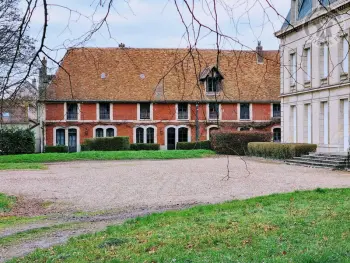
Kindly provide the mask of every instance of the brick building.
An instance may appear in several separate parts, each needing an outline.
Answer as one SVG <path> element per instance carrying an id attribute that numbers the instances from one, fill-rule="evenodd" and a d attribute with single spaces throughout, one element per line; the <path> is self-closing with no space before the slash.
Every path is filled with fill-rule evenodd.
<path id="1" fill-rule="evenodd" d="M 219 56 L 216 50 L 198 50 L 191 53 L 184 49 L 87 48 L 69 49 L 63 60 L 62 67 L 42 94 L 41 101 L 44 106 L 43 115 L 46 145 L 68 145 L 71 151 L 80 150 L 80 146 L 86 138 L 119 136 L 128 136 L 131 143 L 159 143 L 162 149 L 174 149 L 177 142 L 186 141 L 207 140 L 210 136 L 210 130 L 219 128 L 234 130 L 242 130 L 261 129 L 274 131 L 274 140 L 280 140 L 279 58 L 278 51 L 263 51 L 259 44 L 257 52 L 243 51 L 220 51 Z"/>

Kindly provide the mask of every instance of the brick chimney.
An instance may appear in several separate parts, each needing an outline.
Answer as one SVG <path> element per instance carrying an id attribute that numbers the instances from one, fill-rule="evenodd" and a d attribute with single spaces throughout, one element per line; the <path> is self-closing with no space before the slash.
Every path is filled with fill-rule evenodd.
<path id="1" fill-rule="evenodd" d="M 42 65 L 40 69 L 39 70 L 39 87 L 38 85 L 39 95 L 40 99 L 44 99 L 46 96 L 46 87 L 48 82 L 47 69 L 47 61 L 45 57 L 44 57 L 41 62 Z"/>
<path id="2" fill-rule="evenodd" d="M 264 63 L 263 48 L 261 45 L 261 41 L 258 41 L 258 46 L 256 48 L 256 52 L 257 64 L 262 64 Z"/>

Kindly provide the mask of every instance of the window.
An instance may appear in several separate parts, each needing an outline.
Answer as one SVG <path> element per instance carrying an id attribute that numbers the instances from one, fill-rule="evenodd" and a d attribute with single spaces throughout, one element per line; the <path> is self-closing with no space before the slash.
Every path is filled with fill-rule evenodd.
<path id="1" fill-rule="evenodd" d="M 140 103 L 140 119 L 151 119 L 150 112 L 150 107 L 151 107 L 150 103 Z"/>
<path id="2" fill-rule="evenodd" d="M 304 62 L 304 82 L 310 82 L 311 80 L 311 48 L 306 48 L 308 49 L 304 49 L 304 58 L 303 56 Z"/>
<path id="3" fill-rule="evenodd" d="M 241 103 L 240 106 L 240 119 L 243 120 L 249 120 L 250 118 L 250 104 L 248 103 Z"/>
<path id="4" fill-rule="evenodd" d="M 56 132 L 56 143 L 57 147 L 59 145 L 65 145 L 65 129 L 57 129 Z"/>
<path id="5" fill-rule="evenodd" d="M 212 138 L 212 134 L 215 130 L 216 131 L 220 129 L 217 127 L 211 127 L 209 130 L 209 136 L 208 140 L 209 140 Z"/>
<path id="6" fill-rule="evenodd" d="M 250 128 L 248 127 L 241 127 L 240 126 L 239 131 L 250 131 Z"/>
<path id="7" fill-rule="evenodd" d="M 322 68 L 321 69 L 321 78 L 323 79 L 328 77 L 328 73 L 329 57 L 329 51 L 327 43 L 323 43 L 321 47 L 321 62 L 320 64 Z"/>
<path id="8" fill-rule="evenodd" d="M 78 105 L 75 103 L 67 103 L 67 120 L 77 120 L 78 118 Z"/>
<path id="9" fill-rule="evenodd" d="M 136 130 L 136 143 L 144 143 L 144 129 L 142 127 L 138 127 Z"/>
<path id="10" fill-rule="evenodd" d="M 276 142 L 281 142 L 281 128 L 274 128 L 273 131 L 273 141 Z"/>
<path id="11" fill-rule="evenodd" d="M 148 127 L 146 131 L 147 133 L 147 143 L 154 143 L 154 128 L 150 127 L 149 128 Z"/>
<path id="12" fill-rule="evenodd" d="M 281 117 L 281 105 L 279 104 L 273 104 L 273 117 Z"/>
<path id="13" fill-rule="evenodd" d="M 107 128 L 106 133 L 106 137 L 114 137 L 115 136 L 114 131 L 114 129 L 112 128 Z"/>
<path id="14" fill-rule="evenodd" d="M 215 93 L 220 91 L 220 82 L 221 82 L 220 78 L 216 77 L 208 77 L 207 79 L 206 88 L 206 92 L 209 93 Z"/>
<path id="15" fill-rule="evenodd" d="M 103 128 L 97 128 L 96 131 L 96 136 L 97 138 L 101 138 L 104 137 L 104 132 Z"/>
<path id="16" fill-rule="evenodd" d="M 291 76 L 290 81 L 291 86 L 295 86 L 296 85 L 297 77 L 297 60 L 296 53 L 294 53 L 290 55 L 290 67 L 291 65 L 290 72 Z"/>
<path id="17" fill-rule="evenodd" d="M 349 71 L 349 43 L 348 36 L 344 36 L 342 39 L 342 57 L 341 55 L 342 62 L 341 60 L 342 66 L 342 73 L 345 74 L 343 73 L 347 74 Z"/>
<path id="18" fill-rule="evenodd" d="M 178 129 L 178 142 L 188 142 L 188 128 L 182 127 Z"/>
<path id="19" fill-rule="evenodd" d="M 219 104 L 215 103 L 209 103 L 209 119 L 219 119 Z"/>
<path id="20" fill-rule="evenodd" d="M 2 117 L 7 118 L 11 117 L 10 116 L 10 113 L 8 112 L 3 112 L 2 115 Z"/>
<path id="21" fill-rule="evenodd" d="M 186 103 L 179 103 L 178 106 L 178 119 L 181 120 L 187 120 L 188 118 L 188 104 Z"/>
<path id="22" fill-rule="evenodd" d="M 109 120 L 110 118 L 110 104 L 108 103 L 100 103 L 99 106 L 99 116 L 100 120 Z"/>

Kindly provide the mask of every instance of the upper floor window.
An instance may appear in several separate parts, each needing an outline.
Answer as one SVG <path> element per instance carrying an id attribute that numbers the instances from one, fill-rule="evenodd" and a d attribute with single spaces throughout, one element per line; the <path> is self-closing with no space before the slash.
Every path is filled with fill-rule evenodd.
<path id="1" fill-rule="evenodd" d="M 178 120 L 187 120 L 189 118 L 188 115 L 188 104 L 186 103 L 179 103 L 177 108 Z"/>
<path id="2" fill-rule="evenodd" d="M 109 120 L 110 118 L 110 104 L 108 103 L 100 103 L 99 106 L 99 119 L 102 120 Z"/>
<path id="3" fill-rule="evenodd" d="M 290 76 L 291 74 L 290 82 L 291 86 L 295 86 L 296 85 L 297 77 L 297 58 L 296 53 L 292 53 L 290 56 Z"/>
<path id="4" fill-rule="evenodd" d="M 240 119 L 243 120 L 249 120 L 250 118 L 250 104 L 248 103 L 241 103 L 240 106 Z"/>
<path id="5" fill-rule="evenodd" d="M 66 117 L 67 115 L 67 120 L 77 120 L 78 118 L 78 104 L 76 103 L 67 103 L 67 110 Z"/>
<path id="6" fill-rule="evenodd" d="M 209 93 L 216 93 L 220 91 L 220 89 L 221 79 L 218 77 L 209 77 L 207 78 L 206 87 L 206 92 Z"/>
<path id="7" fill-rule="evenodd" d="M 217 103 L 209 103 L 209 119 L 214 120 L 219 119 L 219 104 Z"/>
<path id="8" fill-rule="evenodd" d="M 307 48 L 305 49 L 304 50 L 304 57 L 303 55 L 304 63 L 303 62 L 304 69 L 304 82 L 310 82 L 311 80 L 311 48 Z"/>
<path id="9" fill-rule="evenodd" d="M 140 103 L 140 119 L 151 119 L 151 104 L 149 103 Z"/>
<path id="10" fill-rule="evenodd" d="M 281 105 L 279 104 L 273 104 L 273 117 L 281 117 Z"/>
<path id="11" fill-rule="evenodd" d="M 329 48 L 327 43 L 323 43 L 321 46 L 320 53 L 320 58 L 321 62 L 320 64 L 321 68 L 320 73 L 321 71 L 321 79 L 328 78 L 329 70 Z"/>
<path id="12" fill-rule="evenodd" d="M 342 49 L 341 60 L 342 72 L 340 73 L 347 74 L 348 74 L 349 70 L 349 39 L 347 35 L 344 35 L 342 39 L 342 44 L 341 49 Z"/>

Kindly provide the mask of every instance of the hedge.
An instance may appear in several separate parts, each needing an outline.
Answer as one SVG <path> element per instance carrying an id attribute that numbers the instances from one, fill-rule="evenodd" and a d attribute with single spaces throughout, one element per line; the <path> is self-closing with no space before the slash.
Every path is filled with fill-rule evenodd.
<path id="1" fill-rule="evenodd" d="M 307 154 L 311 152 L 315 152 L 317 148 L 317 144 L 287 143 L 272 143 L 252 142 L 248 144 L 248 150 L 250 155 L 255 156 L 267 158 L 278 159 L 289 159 L 295 157 L 299 157 L 303 155 Z"/>
<path id="2" fill-rule="evenodd" d="M 134 143 L 136 144 L 131 144 L 130 146 L 130 150 L 136 150 L 134 151 L 145 150 L 160 150 L 160 144 L 144 143 Z"/>
<path id="3" fill-rule="evenodd" d="M 25 154 L 34 153 L 35 151 L 35 139 L 34 134 L 33 132 L 29 130 L 17 129 L 0 129 L 0 155 L 15 154 Z"/>
<path id="4" fill-rule="evenodd" d="M 60 146 L 45 146 L 45 152 L 48 153 L 67 153 L 68 151 L 68 147 L 63 145 L 58 145 Z"/>
<path id="5" fill-rule="evenodd" d="M 176 149 L 181 150 L 186 150 L 203 149 L 211 149 L 211 146 L 210 141 L 201 141 L 197 142 L 178 142 L 177 145 Z"/>
<path id="6" fill-rule="evenodd" d="M 112 137 L 110 138 L 102 138 L 86 139 L 82 145 L 81 146 L 81 150 L 84 151 L 116 151 L 129 150 L 130 148 L 129 137 Z"/>
<path id="7" fill-rule="evenodd" d="M 272 132 L 256 131 L 233 131 L 235 132 L 229 131 L 213 131 L 211 139 L 211 146 L 214 151 L 219 154 L 240 155 L 246 155 L 248 152 L 248 143 L 253 142 L 267 142 L 271 141 L 272 137 Z"/>

